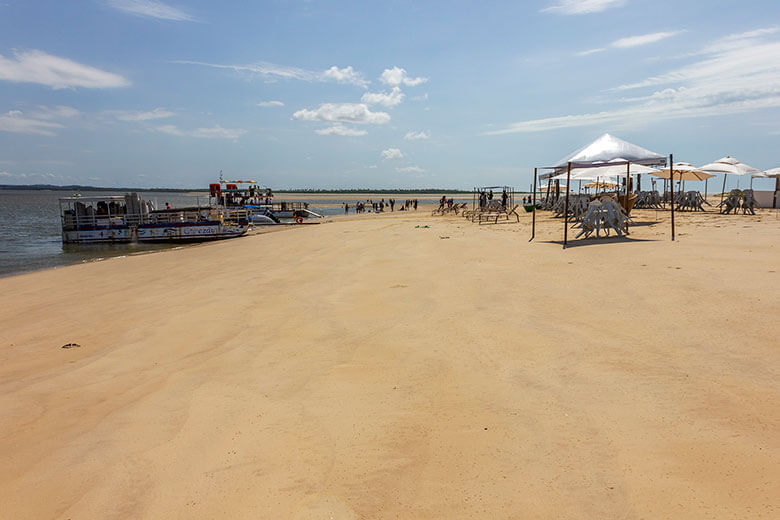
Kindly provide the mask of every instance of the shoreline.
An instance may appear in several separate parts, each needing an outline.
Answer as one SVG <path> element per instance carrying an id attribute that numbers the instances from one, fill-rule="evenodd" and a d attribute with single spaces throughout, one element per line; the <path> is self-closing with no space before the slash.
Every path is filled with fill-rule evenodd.
<path id="1" fill-rule="evenodd" d="M 680 214 L 678 242 L 669 241 L 667 215 L 643 209 L 629 240 L 586 240 L 561 250 L 562 221 L 538 215 L 536 242 L 530 242 L 530 216 L 522 212 L 520 224 L 476 225 L 457 217 L 432 217 L 421 208 L 417 213 L 338 217 L 326 225 L 294 227 L 295 233 L 269 233 L 189 247 L 1 278 L 0 290 L 13 297 L 0 300 L 0 447 L 0 508 L 12 517 L 104 517 L 375 518 L 508 517 L 518 512 L 534 518 L 752 516 L 757 510 L 770 514 L 778 508 L 780 375 L 774 323 L 756 318 L 780 314 L 780 280 L 776 265 L 780 234 L 776 213 L 763 211 L 756 217 Z"/>

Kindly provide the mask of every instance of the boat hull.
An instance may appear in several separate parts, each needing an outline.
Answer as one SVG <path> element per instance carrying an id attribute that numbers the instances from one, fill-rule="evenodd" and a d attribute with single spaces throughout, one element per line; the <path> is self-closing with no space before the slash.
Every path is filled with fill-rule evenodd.
<path id="1" fill-rule="evenodd" d="M 96 227 L 91 229 L 83 229 L 63 231 L 62 236 L 63 243 L 81 244 L 96 243 L 130 243 L 133 239 L 133 231 L 130 227 L 100 228 Z"/>
<path id="2" fill-rule="evenodd" d="M 217 221 L 210 222 L 155 224 L 148 224 L 137 226 L 137 242 L 192 241 L 198 241 L 238 237 L 246 233 L 249 228 L 249 224 L 229 223 L 221 223 Z"/>

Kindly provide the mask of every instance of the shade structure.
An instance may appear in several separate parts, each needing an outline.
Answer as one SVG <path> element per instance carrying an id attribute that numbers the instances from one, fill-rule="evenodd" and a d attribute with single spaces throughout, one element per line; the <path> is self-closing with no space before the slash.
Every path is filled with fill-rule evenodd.
<path id="1" fill-rule="evenodd" d="M 753 178 L 780 178 L 780 167 L 768 170 L 752 175 Z"/>
<path id="2" fill-rule="evenodd" d="M 697 181 L 705 180 L 714 177 L 715 174 L 706 172 L 693 166 L 689 163 L 681 162 L 676 162 L 672 168 L 673 172 L 674 180 Z M 650 174 L 663 179 L 670 179 L 670 168 L 666 168 L 654 172 L 650 172 Z"/>
<path id="3" fill-rule="evenodd" d="M 699 167 L 699 169 L 710 173 L 722 173 L 728 175 L 737 175 L 756 174 L 761 173 L 761 171 L 746 164 L 742 163 L 738 160 L 729 156 L 726 156 L 716 161 Z"/>
<path id="4" fill-rule="evenodd" d="M 628 162 L 647 165 L 666 165 L 666 158 L 656 153 L 629 142 L 608 134 L 604 134 L 588 145 L 564 157 L 555 164 L 553 168 L 564 168 L 570 162 L 574 165 L 588 165 L 601 164 L 620 159 L 624 162 Z"/>
<path id="5" fill-rule="evenodd" d="M 631 175 L 636 175 L 650 173 L 657 171 L 657 169 L 635 163 L 631 163 L 627 165 L 628 161 L 623 158 L 617 158 L 607 162 L 613 164 L 603 165 L 605 166 L 572 168 L 571 173 L 571 179 L 576 180 L 597 180 L 602 179 L 614 182 L 616 177 L 623 177 L 628 173 Z M 568 173 L 562 173 L 551 177 L 554 179 L 566 179 Z"/>

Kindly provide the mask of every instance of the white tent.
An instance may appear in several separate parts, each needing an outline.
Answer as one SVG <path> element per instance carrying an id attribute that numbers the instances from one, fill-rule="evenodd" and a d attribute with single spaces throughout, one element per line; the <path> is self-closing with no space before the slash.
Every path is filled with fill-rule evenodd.
<path id="1" fill-rule="evenodd" d="M 751 176 L 754 178 L 780 178 L 780 167 L 760 172 Z"/>
<path id="2" fill-rule="evenodd" d="M 604 134 L 588 145 L 576 151 L 569 154 L 555 164 L 552 168 L 565 168 L 570 161 L 573 167 L 581 165 L 596 165 L 606 163 L 618 159 L 628 162 L 649 165 L 666 165 L 666 157 L 629 142 L 608 134 Z"/>

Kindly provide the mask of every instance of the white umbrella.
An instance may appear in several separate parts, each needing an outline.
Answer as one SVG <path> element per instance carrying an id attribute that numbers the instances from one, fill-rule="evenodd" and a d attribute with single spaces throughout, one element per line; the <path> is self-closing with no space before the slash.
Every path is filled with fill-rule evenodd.
<path id="1" fill-rule="evenodd" d="M 741 175 L 762 173 L 761 171 L 746 164 L 742 163 L 738 160 L 729 156 L 726 156 L 714 162 L 702 166 L 698 169 L 711 173 L 724 173 L 724 179 L 722 191 L 725 192 L 726 179 L 729 174 L 741 176 Z M 723 194 L 722 192 L 721 202 L 723 198 Z"/>

